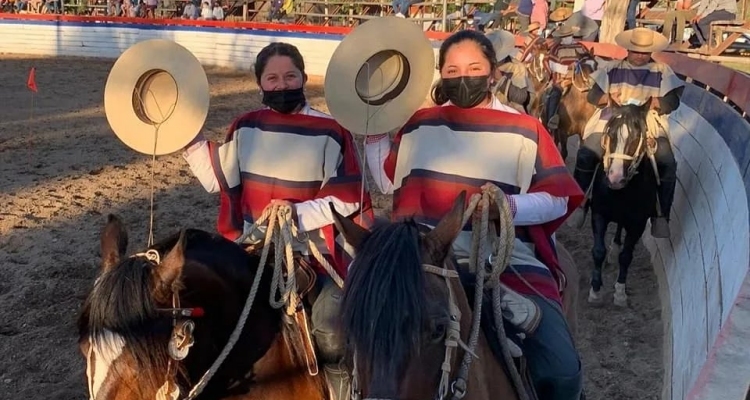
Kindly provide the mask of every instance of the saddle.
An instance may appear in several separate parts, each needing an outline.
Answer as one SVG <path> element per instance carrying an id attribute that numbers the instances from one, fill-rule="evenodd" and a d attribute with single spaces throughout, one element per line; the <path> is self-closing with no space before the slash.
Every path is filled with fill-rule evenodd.
<path id="1" fill-rule="evenodd" d="M 317 276 L 313 267 L 302 254 L 295 252 L 294 254 L 295 266 L 295 277 L 297 285 L 297 292 L 300 298 L 305 298 L 306 295 L 310 294 L 316 297 L 317 293 L 311 293 L 317 281 Z M 251 254 L 258 254 L 261 249 L 261 244 L 249 244 L 244 247 L 245 251 Z M 275 257 L 271 249 L 269 255 Z M 314 298 L 310 301 L 314 303 Z"/>
<path id="2" fill-rule="evenodd" d="M 525 355 L 513 358 L 513 365 L 508 365 L 505 360 L 504 351 L 508 344 L 501 342 L 494 313 L 492 295 L 492 291 L 484 291 L 480 327 L 486 338 L 489 346 L 494 356 L 502 365 L 506 375 L 510 376 L 512 368 L 520 374 L 524 387 L 523 388 L 528 395 L 530 400 L 539 400 L 530 373 Z M 458 267 L 460 280 L 468 298 L 474 298 L 475 290 L 473 274 L 470 274 Z M 507 333 L 510 329 L 509 325 L 504 321 L 500 321 L 504 325 Z M 470 301 L 469 305 L 473 311 L 474 303 Z M 514 343 L 520 347 L 520 343 L 514 339 Z M 516 388 L 517 393 L 520 388 Z"/>

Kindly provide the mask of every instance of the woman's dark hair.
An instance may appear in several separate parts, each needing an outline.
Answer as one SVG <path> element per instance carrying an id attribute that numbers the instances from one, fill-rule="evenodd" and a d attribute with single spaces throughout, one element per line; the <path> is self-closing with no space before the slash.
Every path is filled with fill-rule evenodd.
<path id="1" fill-rule="evenodd" d="M 285 56 L 290 58 L 294 66 L 299 69 L 305 80 L 307 77 L 305 71 L 305 66 L 303 58 L 297 47 L 288 43 L 276 42 L 268 45 L 261 50 L 257 56 L 254 68 L 257 83 L 260 84 L 261 78 L 269 59 L 274 56 Z"/>
<path id="2" fill-rule="evenodd" d="M 495 51 L 491 41 L 481 32 L 473 30 L 461 30 L 447 38 L 441 45 L 439 52 L 437 67 L 439 71 L 443 68 L 447 51 L 453 46 L 467 40 L 472 41 L 478 45 L 490 65 L 490 71 L 494 71 L 497 63 Z M 431 96 L 433 102 L 438 105 L 445 104 L 448 100 L 442 90 L 442 78 L 434 85 Z"/>

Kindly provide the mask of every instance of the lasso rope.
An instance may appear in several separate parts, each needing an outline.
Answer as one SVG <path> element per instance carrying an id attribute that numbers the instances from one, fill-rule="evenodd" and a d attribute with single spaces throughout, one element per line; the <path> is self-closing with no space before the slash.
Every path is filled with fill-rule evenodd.
<path id="1" fill-rule="evenodd" d="M 286 306 L 286 315 L 293 315 L 296 311 L 299 303 L 294 266 L 294 258 L 292 246 L 293 241 L 297 239 L 298 231 L 292 218 L 292 210 L 289 205 L 271 204 L 266 208 L 258 219 L 252 224 L 247 224 L 241 236 L 235 242 L 242 243 L 259 227 L 265 223 L 267 226 L 258 269 L 238 322 L 227 343 L 218 357 L 189 393 L 186 400 L 195 399 L 202 391 L 234 347 L 242 332 L 255 299 L 271 247 L 274 246 L 274 260 L 271 292 L 269 301 L 272 307 L 279 309 Z M 308 240 L 310 252 L 332 278 L 339 287 L 343 287 L 343 280 L 323 256 L 313 242 Z"/>
<path id="2" fill-rule="evenodd" d="M 458 400 L 466 393 L 469 370 L 478 342 L 485 285 L 493 290 L 493 304 L 496 328 L 501 346 L 503 358 L 521 400 L 525 400 L 529 398 L 520 375 L 514 366 L 514 362 L 508 347 L 499 300 L 501 296 L 500 276 L 509 265 L 515 242 L 515 230 L 509 204 L 505 195 L 497 186 L 489 184 L 482 187 L 482 193 L 472 195 L 462 221 L 462 227 L 472 217 L 472 242 L 469 263 L 470 272 L 475 273 L 475 292 L 472 325 L 468 342 L 468 349 L 465 353 L 455 380 L 453 398 Z M 490 200 L 498 206 L 500 221 L 500 230 L 495 237 L 495 226 L 489 222 Z M 475 210 L 481 205 L 481 214 L 476 215 Z M 485 260 L 489 262 L 490 270 L 487 272 Z"/>

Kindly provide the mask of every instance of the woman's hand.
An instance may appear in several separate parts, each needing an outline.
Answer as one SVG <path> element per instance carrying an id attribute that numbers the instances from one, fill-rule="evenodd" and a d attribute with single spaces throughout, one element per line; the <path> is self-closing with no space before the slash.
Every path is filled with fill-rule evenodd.
<path id="1" fill-rule="evenodd" d="M 489 206 L 488 213 L 490 221 L 498 221 L 500 218 L 499 209 L 497 204 L 492 198 L 489 202 Z M 482 213 L 483 209 L 481 201 L 479 202 L 473 214 L 478 218 L 481 218 Z"/>
<path id="2" fill-rule="evenodd" d="M 292 218 L 295 223 L 298 219 L 296 208 L 292 202 L 286 200 L 278 199 L 274 199 L 269 202 L 269 203 L 267 207 L 271 207 L 276 205 L 281 206 L 288 206 L 291 208 L 292 212 Z"/>

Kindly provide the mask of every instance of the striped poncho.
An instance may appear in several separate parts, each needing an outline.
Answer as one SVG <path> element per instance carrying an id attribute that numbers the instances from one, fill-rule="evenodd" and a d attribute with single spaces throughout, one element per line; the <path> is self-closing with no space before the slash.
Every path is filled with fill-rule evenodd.
<path id="1" fill-rule="evenodd" d="M 549 299 L 560 302 L 558 280 L 562 275 L 551 236 L 564 220 L 583 199 L 583 193 L 568 172 L 549 135 L 537 120 L 531 117 L 489 109 L 461 109 L 453 105 L 419 110 L 396 136 L 383 169 L 394 184 L 393 218 L 413 217 L 418 222 L 433 226 L 449 211 L 455 198 L 461 191 L 466 190 L 469 196 L 480 191 L 483 184 L 491 182 L 508 194 L 543 192 L 562 198 L 568 197 L 568 210 L 564 217 L 539 225 L 516 227 L 516 241 L 510 264 L 535 288 L 530 288 L 512 272 L 506 271 L 501 278 L 502 282 L 522 294 L 534 294 L 538 291 Z M 454 243 L 454 251 L 458 257 L 468 257 L 471 241 L 471 227 L 469 222 Z"/>
<path id="2" fill-rule="evenodd" d="M 371 200 L 366 192 L 361 199 L 361 173 L 351 135 L 332 119 L 300 114 L 283 114 L 266 109 L 247 113 L 233 122 L 224 145 L 208 142 L 212 166 L 220 186 L 221 201 L 218 222 L 218 232 L 233 241 L 242 234 L 244 225 L 253 223 L 272 200 L 277 199 L 298 203 L 315 199 L 334 198 L 346 203 L 362 203 L 359 210 L 353 216 L 356 222 L 368 227 L 372 220 Z M 320 248 L 340 275 L 344 278 L 352 253 L 344 250 L 344 242 L 331 223 L 310 233 L 310 239 L 325 246 Z M 259 231 L 257 238 L 262 238 L 263 234 Z"/>

